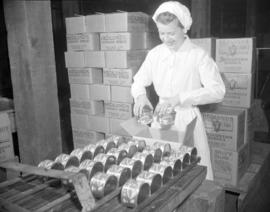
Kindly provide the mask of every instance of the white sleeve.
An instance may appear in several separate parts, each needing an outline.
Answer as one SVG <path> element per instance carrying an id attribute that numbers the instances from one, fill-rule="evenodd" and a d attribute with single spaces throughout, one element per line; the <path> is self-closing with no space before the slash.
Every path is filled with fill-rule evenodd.
<path id="1" fill-rule="evenodd" d="M 203 87 L 195 90 L 194 90 L 181 93 L 179 97 L 180 97 L 180 103 L 183 105 L 188 105 L 186 106 L 195 105 L 200 105 L 213 103 L 217 103 L 222 101 L 224 97 L 225 93 L 225 86 L 223 81 L 221 77 L 217 66 L 213 59 L 206 54 L 204 54 L 202 58 L 199 61 L 198 66 L 200 78 L 202 86 Z"/>
<path id="2" fill-rule="evenodd" d="M 146 89 L 144 88 L 152 84 L 152 64 L 151 57 L 148 52 L 148 54 L 143 63 L 138 71 L 134 77 L 133 76 L 134 81 L 131 87 L 131 93 L 134 99 L 136 99 L 139 95 L 146 94 Z"/>

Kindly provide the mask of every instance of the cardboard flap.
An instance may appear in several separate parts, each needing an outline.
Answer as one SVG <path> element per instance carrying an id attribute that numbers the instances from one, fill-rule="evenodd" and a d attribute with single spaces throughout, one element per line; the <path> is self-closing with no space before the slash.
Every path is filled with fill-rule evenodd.
<path id="1" fill-rule="evenodd" d="M 185 131 L 167 130 L 162 130 L 154 128 L 151 128 L 147 126 L 139 124 L 136 119 L 137 118 L 133 118 L 128 120 L 121 123 L 121 127 L 131 135 L 140 137 L 157 139 L 159 140 L 163 140 L 182 143 L 185 145 L 190 146 L 194 146 L 193 135 L 194 129 L 196 122 L 197 118 L 194 118 L 187 126 Z"/>

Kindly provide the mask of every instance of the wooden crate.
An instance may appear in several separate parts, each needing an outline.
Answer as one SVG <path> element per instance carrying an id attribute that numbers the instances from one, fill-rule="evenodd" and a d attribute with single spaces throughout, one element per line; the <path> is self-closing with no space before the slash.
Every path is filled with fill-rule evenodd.
<path id="1" fill-rule="evenodd" d="M 129 209 L 125 207 L 120 203 L 119 196 L 121 188 L 118 188 L 112 193 L 100 200 L 95 201 L 90 191 L 90 188 L 85 176 L 81 174 L 76 174 L 55 170 L 49 170 L 12 162 L 0 163 L 0 167 L 11 168 L 21 172 L 27 173 L 28 175 L 8 181 L 6 181 L 0 184 L 0 211 L 21 212 L 40 211 L 60 211 L 103 211 L 165 211 L 172 211 L 182 202 L 202 183 L 206 176 L 206 167 L 199 166 L 195 163 L 186 168 L 181 174 L 173 178 L 164 186 L 153 195 L 142 203 L 135 209 Z M 70 189 L 71 187 L 66 187 L 60 183 L 64 180 L 72 182 L 75 189 Z"/>

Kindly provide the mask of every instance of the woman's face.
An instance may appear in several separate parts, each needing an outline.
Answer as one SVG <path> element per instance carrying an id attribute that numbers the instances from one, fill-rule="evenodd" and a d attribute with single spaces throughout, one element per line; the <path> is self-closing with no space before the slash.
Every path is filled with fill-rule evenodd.
<path id="1" fill-rule="evenodd" d="M 171 22 L 172 23 L 166 24 L 166 25 L 159 22 L 157 22 L 157 27 L 159 32 L 159 36 L 162 42 L 170 49 L 176 51 L 180 47 L 183 42 L 185 38 L 185 34 L 183 30 L 179 25 L 179 21 L 176 19 Z"/>

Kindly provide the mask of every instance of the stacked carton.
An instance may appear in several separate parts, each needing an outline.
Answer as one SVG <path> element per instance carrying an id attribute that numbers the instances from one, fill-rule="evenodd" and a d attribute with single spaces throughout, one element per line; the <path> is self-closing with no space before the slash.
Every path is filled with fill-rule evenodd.
<path id="1" fill-rule="evenodd" d="M 121 134 L 121 129 L 120 124 L 123 120 L 130 119 L 133 115 L 133 99 L 130 92 L 133 77 L 136 73 L 144 60 L 148 50 L 157 44 L 157 39 L 151 31 L 148 24 L 149 16 L 140 12 L 133 12 L 129 13 L 123 12 L 121 13 L 117 13 L 105 14 L 105 32 L 100 34 L 101 50 L 105 52 L 105 67 L 103 70 L 103 83 L 110 86 L 111 90 L 111 101 L 105 101 L 104 108 L 105 106 L 105 116 L 109 118 L 110 126 L 110 134 Z"/>
<path id="2" fill-rule="evenodd" d="M 71 92 L 71 97 L 70 101 L 74 143 L 76 147 L 83 145 L 90 140 L 94 142 L 100 139 L 106 134 L 116 133 L 120 128 L 120 123 L 124 120 L 132 117 L 133 105 L 133 100 L 130 90 L 132 79 L 145 58 L 147 51 L 157 44 L 157 35 L 154 40 L 154 34 L 149 32 L 149 16 L 141 12 L 117 12 L 119 13 L 100 14 L 68 18 L 66 19 L 67 35 L 67 47 L 68 51 L 65 54 L 66 64 L 69 76 Z"/>
<path id="3" fill-rule="evenodd" d="M 66 18 L 67 44 L 67 52 L 65 52 L 65 60 L 69 78 L 71 94 L 70 102 L 74 147 L 76 148 L 84 146 L 90 143 L 94 143 L 99 140 L 104 138 L 104 133 L 109 132 L 109 124 L 104 115 L 104 100 L 110 100 L 110 87 L 102 85 L 102 68 L 105 67 L 105 57 L 104 52 L 100 51 L 100 45 L 99 32 L 103 32 L 105 29 L 105 20 L 104 15 L 93 15 L 89 16 L 83 16 Z"/>
<path id="4" fill-rule="evenodd" d="M 254 68 L 254 38 L 239 38 L 237 39 L 216 39 L 216 62 L 219 68 L 222 77 L 226 87 L 226 94 L 222 103 L 217 105 L 213 105 L 205 111 L 203 111 L 203 117 L 208 139 L 211 149 L 212 163 L 214 174 L 214 179 L 223 184 L 232 185 L 236 185 L 246 170 L 249 164 L 250 158 L 249 142 L 253 136 L 251 123 L 252 119 Z"/>

